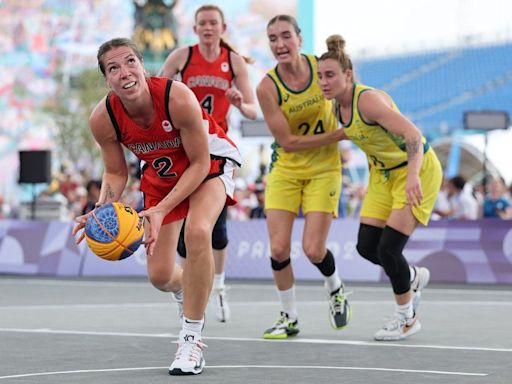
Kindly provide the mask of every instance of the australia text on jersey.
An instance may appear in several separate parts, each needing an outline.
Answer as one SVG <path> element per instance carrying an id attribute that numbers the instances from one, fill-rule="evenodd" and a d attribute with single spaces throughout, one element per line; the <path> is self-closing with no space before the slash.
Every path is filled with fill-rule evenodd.
<path id="1" fill-rule="evenodd" d="M 289 108 L 289 113 L 291 114 L 295 113 L 300 112 L 305 109 L 305 108 L 310 107 L 323 101 L 324 100 L 323 96 L 317 95 L 316 95 L 312 97 L 299 104 L 293 105 Z"/>

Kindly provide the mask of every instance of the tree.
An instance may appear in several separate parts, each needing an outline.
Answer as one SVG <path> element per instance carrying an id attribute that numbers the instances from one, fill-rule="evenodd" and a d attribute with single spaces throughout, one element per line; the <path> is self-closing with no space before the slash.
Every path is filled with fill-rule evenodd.
<path id="1" fill-rule="evenodd" d="M 55 152 L 60 163 L 70 162 L 75 165 L 80 164 L 90 173 L 101 163 L 101 159 L 99 149 L 90 131 L 88 123 L 90 114 L 97 103 L 108 91 L 97 69 L 87 69 L 70 79 L 69 86 L 62 81 L 57 81 L 61 85 L 54 99 L 47 104 L 46 111 L 51 114 L 55 122 L 56 130 L 54 135 L 56 147 Z"/>

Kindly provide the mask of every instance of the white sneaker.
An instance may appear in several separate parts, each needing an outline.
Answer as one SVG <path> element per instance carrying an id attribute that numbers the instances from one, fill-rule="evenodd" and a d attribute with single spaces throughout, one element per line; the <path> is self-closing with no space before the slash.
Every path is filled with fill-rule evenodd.
<path id="1" fill-rule="evenodd" d="M 413 292 L 413 311 L 416 313 L 421 301 L 421 294 L 423 289 L 428 285 L 430 278 L 430 272 L 427 268 L 414 266 L 416 274 L 414 279 L 411 283 L 411 289 Z"/>
<path id="2" fill-rule="evenodd" d="M 191 375 L 200 374 L 203 370 L 205 363 L 202 351 L 206 346 L 201 340 L 201 337 L 199 333 L 189 332 L 182 330 L 179 335 L 178 342 L 178 349 L 175 356 L 175 359 L 169 368 L 169 375 Z"/>
<path id="3" fill-rule="evenodd" d="M 214 288 L 212 291 L 215 307 L 215 313 L 217 320 L 221 322 L 225 322 L 229 320 L 231 314 L 229 305 L 227 301 L 227 296 L 225 286 L 220 288 Z"/>
<path id="4" fill-rule="evenodd" d="M 180 290 L 179 292 L 172 292 L 172 295 L 177 305 L 178 309 L 177 311 L 178 313 L 179 324 L 181 325 L 182 323 L 184 314 L 183 313 L 183 291 Z"/>
<path id="5" fill-rule="evenodd" d="M 392 341 L 401 340 L 406 338 L 416 333 L 421 330 L 421 325 L 416 315 L 413 318 L 407 319 L 398 314 L 395 313 L 392 319 L 387 322 L 383 327 L 383 328 L 376 332 L 374 339 L 378 341 Z"/>

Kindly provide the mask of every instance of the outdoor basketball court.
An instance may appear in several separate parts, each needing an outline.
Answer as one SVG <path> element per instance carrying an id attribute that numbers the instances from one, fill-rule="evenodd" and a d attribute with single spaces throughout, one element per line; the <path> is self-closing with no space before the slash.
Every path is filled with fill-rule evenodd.
<path id="1" fill-rule="evenodd" d="M 383 285 L 346 284 L 353 294 L 349 297 L 353 311 L 352 321 L 345 330 L 335 331 L 330 328 L 327 316 L 327 304 L 321 283 L 298 283 L 299 321 L 301 333 L 289 341 L 267 341 L 262 339 L 262 331 L 273 323 L 279 311 L 274 285 L 271 281 L 228 281 L 232 320 L 227 323 L 218 323 L 214 318 L 212 307 L 208 309 L 206 327 L 204 332 L 206 368 L 200 376 L 168 376 L 168 368 L 176 350 L 175 342 L 179 329 L 176 307 L 168 295 L 156 291 L 145 279 L 116 279 L 110 280 L 34 278 L 2 276 L 0 282 L 0 383 L 93 383 L 97 384 L 162 383 L 318 383 L 444 383 L 512 383 L 512 332 L 509 323 L 512 313 L 512 291 L 510 287 L 430 285 L 424 293 L 419 313 L 423 330 L 409 339 L 399 342 L 373 342 L 372 335 L 393 312 L 390 288 Z"/>

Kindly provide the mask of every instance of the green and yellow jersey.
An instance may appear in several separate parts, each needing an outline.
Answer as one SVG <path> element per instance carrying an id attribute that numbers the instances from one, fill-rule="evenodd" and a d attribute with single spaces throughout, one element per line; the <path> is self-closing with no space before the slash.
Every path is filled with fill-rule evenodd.
<path id="1" fill-rule="evenodd" d="M 389 131 L 377 123 L 370 124 L 364 121 L 360 114 L 358 106 L 359 99 L 362 93 L 369 90 L 373 90 L 374 88 L 355 83 L 353 91 L 353 96 L 350 121 L 346 122 L 342 122 L 339 106 L 336 106 L 336 116 L 343 125 L 346 134 L 350 140 L 365 152 L 371 165 L 377 169 L 383 171 L 395 169 L 406 165 L 408 160 L 404 138 Z M 422 138 L 425 153 L 429 147 L 424 136 Z M 393 110 L 400 111 L 394 101 L 390 98 Z"/>
<path id="2" fill-rule="evenodd" d="M 305 55 L 310 69 L 310 81 L 303 90 L 297 91 L 289 89 L 279 76 L 277 66 L 267 74 L 276 86 L 280 108 L 286 119 L 293 135 L 313 135 L 336 130 L 337 126 L 336 118 L 333 114 L 331 101 L 325 99 L 318 84 L 317 71 L 317 58 L 313 55 Z M 316 148 L 294 152 L 286 152 L 274 141 L 270 168 L 270 172 L 283 174 L 287 176 L 302 179 L 310 179 L 327 172 L 340 172 L 342 167 L 337 143 L 331 144 Z"/>

